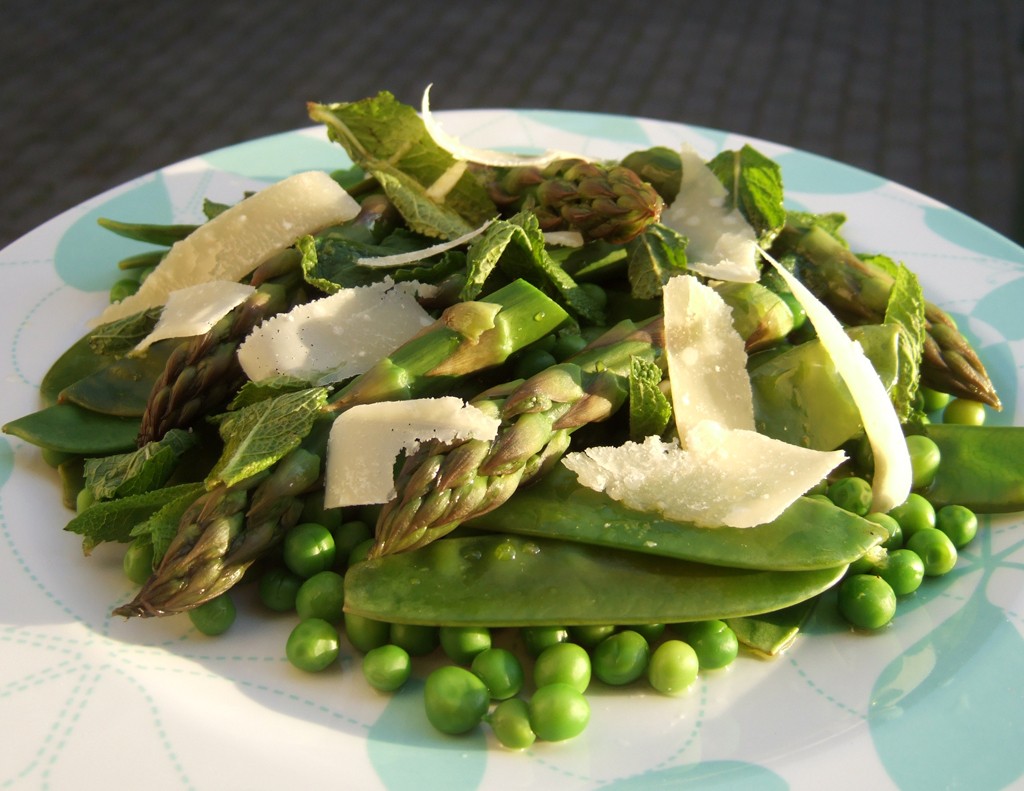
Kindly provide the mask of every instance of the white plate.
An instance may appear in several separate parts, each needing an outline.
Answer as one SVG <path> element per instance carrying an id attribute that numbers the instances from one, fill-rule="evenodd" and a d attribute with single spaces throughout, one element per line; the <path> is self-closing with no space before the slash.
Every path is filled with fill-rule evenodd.
<path id="1" fill-rule="evenodd" d="M 299 788 L 317 782 L 362 789 L 469 789 L 506 787 L 613 788 L 999 788 L 1022 781 L 1024 764 L 1024 522 L 1014 518 L 989 519 L 954 571 L 901 602 L 893 625 L 872 636 L 852 635 L 825 606 L 797 646 L 773 662 L 742 656 L 727 670 L 708 673 L 681 699 L 661 698 L 638 685 L 626 691 L 591 690 L 592 724 L 581 738 L 562 744 L 539 744 L 524 754 L 502 750 L 484 730 L 463 738 L 441 737 L 425 723 L 417 682 L 391 699 L 374 693 L 361 681 L 356 654 L 347 649 L 339 667 L 314 677 L 292 669 L 282 653 L 292 618 L 268 618 L 245 600 L 236 626 L 223 638 L 204 638 L 183 617 L 128 622 L 110 617 L 111 608 L 131 597 L 115 546 L 83 559 L 78 538 L 61 530 L 70 515 L 59 506 L 56 479 L 33 448 L 6 436 L 0 439 L 0 704 L 0 788 Z M 0 253 L 3 422 L 36 409 L 38 384 L 47 367 L 103 306 L 115 261 L 144 247 L 97 228 L 97 216 L 143 222 L 198 221 L 203 197 L 232 203 L 247 189 L 307 168 L 343 167 L 344 153 L 315 128 L 241 144 L 177 164 L 119 187 L 59 216 Z M 847 233 L 856 250 L 886 252 L 917 270 L 931 299 L 949 310 L 980 349 L 1007 407 L 995 422 L 1019 422 L 1024 344 L 1024 250 L 946 206 L 869 173 L 772 143 L 752 141 L 782 165 L 791 207 L 847 212 Z M 549 147 L 614 158 L 647 145 L 691 143 L 706 156 L 746 141 L 730 134 L 656 121 L 580 113 L 484 110 L 442 114 L 445 127 L 472 145 L 537 150 Z"/>

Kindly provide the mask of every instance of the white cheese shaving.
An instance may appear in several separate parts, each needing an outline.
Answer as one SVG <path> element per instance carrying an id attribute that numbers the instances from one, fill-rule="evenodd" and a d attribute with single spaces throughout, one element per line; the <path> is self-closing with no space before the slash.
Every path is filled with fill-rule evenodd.
<path id="1" fill-rule="evenodd" d="M 851 339 L 829 309 L 823 304 L 795 277 L 765 251 L 761 250 L 761 254 L 783 278 L 805 311 L 823 345 L 848 389 L 861 415 L 861 420 L 871 447 L 874 461 L 872 511 L 885 512 L 905 501 L 912 487 L 912 466 L 899 418 L 884 385 L 859 343 Z"/>
<path id="2" fill-rule="evenodd" d="M 385 256 L 359 257 L 356 262 L 358 265 L 370 268 L 391 268 L 418 262 L 462 245 L 481 234 L 492 224 L 493 220 L 488 220 L 477 228 L 454 239 L 436 244 L 419 250 Z"/>
<path id="3" fill-rule="evenodd" d="M 583 452 L 567 454 L 562 463 L 576 473 L 581 484 L 609 495 L 632 508 L 704 526 L 751 527 L 771 521 L 846 458 L 841 451 L 823 452 L 786 443 L 754 432 L 753 404 L 742 339 L 732 324 L 731 311 L 718 293 L 688 275 L 673 277 L 664 289 L 666 352 L 679 442 L 664 442 L 658 436 L 616 447 L 593 447 Z"/>
<path id="4" fill-rule="evenodd" d="M 415 299 L 419 284 L 412 282 L 396 284 L 387 278 L 382 282 L 362 287 L 343 289 L 332 295 L 297 306 L 290 311 L 271 318 L 252 331 L 238 349 L 238 359 L 247 376 L 255 382 L 278 375 L 294 376 L 320 384 L 340 381 L 368 370 L 373 364 L 434 321 Z"/>
<path id="5" fill-rule="evenodd" d="M 329 436 L 325 477 L 325 506 L 330 508 L 357 505 L 386 503 L 396 496 L 393 475 L 394 462 L 402 449 L 412 453 L 421 443 L 430 439 L 445 441 L 472 439 L 490 440 L 496 436 L 500 421 L 458 398 L 449 396 L 406 401 L 380 402 L 356 406 L 342 413 L 334 422 Z"/>
<path id="6" fill-rule="evenodd" d="M 432 86 L 428 85 L 424 91 L 421 102 L 421 116 L 428 133 L 435 143 L 457 159 L 495 167 L 534 166 L 544 166 L 557 159 L 566 158 L 584 159 L 584 157 L 556 150 L 550 150 L 538 155 L 520 155 L 505 153 L 493 150 L 470 147 L 445 131 L 430 110 L 429 93 Z"/>
<path id="7" fill-rule="evenodd" d="M 728 428 L 753 430 L 755 425 L 752 389 L 746 368 L 747 356 L 742 338 L 734 327 L 731 310 L 718 293 L 689 275 L 671 277 L 663 290 L 664 317 L 666 338 L 666 351 L 676 426 L 680 437 L 685 437 L 691 427 L 704 420 L 714 420 Z"/>
<path id="8" fill-rule="evenodd" d="M 187 237 L 173 245 L 164 258 L 135 294 L 109 306 L 91 325 L 96 326 L 163 304 L 172 291 L 212 280 L 238 281 L 270 257 L 285 249 L 302 236 L 351 219 L 359 213 L 359 204 L 325 172 L 311 171 L 292 176 L 252 195 L 200 226 Z"/>
<path id="9" fill-rule="evenodd" d="M 468 168 L 468 162 L 464 160 L 458 160 L 436 179 L 425 191 L 426 196 L 438 203 L 443 204 L 448 194 L 457 183 Z"/>
<path id="10" fill-rule="evenodd" d="M 235 282 L 217 280 L 188 287 L 171 292 L 162 310 L 160 318 L 151 333 L 134 347 L 136 352 L 144 351 L 157 341 L 172 338 L 192 337 L 206 333 L 225 315 L 255 292 L 255 287 Z"/>
<path id="11" fill-rule="evenodd" d="M 711 420 L 696 424 L 686 435 L 686 447 L 651 436 L 642 443 L 630 442 L 618 447 L 595 447 L 565 456 L 564 464 L 576 473 L 581 484 L 604 493 L 630 507 L 707 527 L 726 526 L 746 529 L 772 520 L 846 458 L 840 450 L 826 453 L 785 443 L 752 431 L 726 428 Z"/>
<path id="12" fill-rule="evenodd" d="M 577 248 L 583 246 L 584 242 L 582 234 L 578 231 L 550 231 L 543 234 L 545 243 L 551 245 Z"/>
<path id="13" fill-rule="evenodd" d="M 756 233 L 737 208 L 726 208 L 727 190 L 692 146 L 684 144 L 681 150 L 682 172 L 680 189 L 674 201 L 662 211 L 661 220 L 663 224 L 688 238 L 686 251 L 688 269 L 719 280 L 743 282 L 756 282 L 760 275 L 757 265 Z"/>

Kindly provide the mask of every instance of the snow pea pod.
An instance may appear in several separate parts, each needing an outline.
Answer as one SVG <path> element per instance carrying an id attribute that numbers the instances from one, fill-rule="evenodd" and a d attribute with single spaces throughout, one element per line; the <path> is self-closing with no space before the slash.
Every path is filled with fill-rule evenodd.
<path id="1" fill-rule="evenodd" d="M 60 393 L 58 401 L 73 403 L 95 412 L 124 417 L 140 417 L 144 414 L 153 385 L 163 372 L 169 356 L 180 341 L 173 339 L 153 344 L 145 355 L 126 356 L 115 359 L 107 358 L 108 364 L 79 379 L 66 387 Z"/>
<path id="2" fill-rule="evenodd" d="M 888 537 L 882 527 L 818 499 L 800 498 L 774 521 L 754 528 L 699 527 L 689 523 L 667 520 L 632 510 L 605 495 L 580 486 L 571 472 L 559 466 L 536 484 L 518 492 L 500 508 L 466 524 L 471 527 L 499 532 L 569 540 L 729 567 L 793 571 L 846 565 Z"/>
<path id="3" fill-rule="evenodd" d="M 940 463 L 934 480 L 922 494 L 938 508 L 950 504 L 959 504 L 979 513 L 1006 513 L 1024 510 L 1024 426 L 978 426 L 958 424 L 927 424 L 920 431 L 936 442 L 940 451 Z"/>
<path id="4" fill-rule="evenodd" d="M 94 412 L 70 403 L 64 403 L 51 406 L 12 421 L 3 426 L 3 431 L 44 449 L 82 456 L 103 456 L 135 449 L 140 424 L 139 420 Z"/>
<path id="5" fill-rule="evenodd" d="M 795 572 L 733 569 L 550 539 L 485 534 L 440 539 L 420 549 L 357 563 L 345 575 L 345 612 L 390 622 L 444 625 L 511 626 L 662 623 L 731 618 L 778 610 L 811 598 L 836 583 L 847 567 Z"/>
<path id="6" fill-rule="evenodd" d="M 751 357 L 750 372 L 758 431 L 784 441 L 820 450 L 833 450 L 862 432 L 860 414 L 829 356 L 819 341 L 812 340 L 784 352 L 764 357 Z M 898 368 L 898 327 L 893 324 L 859 326 L 849 329 L 848 334 L 859 342 L 887 389 L 895 382 Z"/>
<path id="7" fill-rule="evenodd" d="M 111 358 L 94 350 L 91 333 L 82 337 L 68 348 L 52 365 L 42 379 L 40 386 L 40 396 L 44 405 L 48 406 L 56 403 L 61 392 L 75 382 L 100 370 L 110 364 Z"/>

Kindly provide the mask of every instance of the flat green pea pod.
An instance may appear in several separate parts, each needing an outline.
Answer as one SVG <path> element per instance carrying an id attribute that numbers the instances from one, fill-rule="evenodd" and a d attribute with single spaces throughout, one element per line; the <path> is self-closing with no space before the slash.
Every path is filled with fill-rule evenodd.
<path id="1" fill-rule="evenodd" d="M 461 626 L 515 626 L 614 624 L 627 625 L 731 618 L 778 610 L 811 598 L 837 583 L 847 567 L 798 572 L 744 570 L 695 563 L 565 541 L 485 534 L 466 537 L 440 539 L 420 549 L 364 561 L 353 566 L 346 574 L 345 611 L 359 616 L 395 622 Z"/>
<path id="2" fill-rule="evenodd" d="M 75 455 L 98 457 L 135 449 L 140 423 L 139 419 L 109 415 L 91 411 L 70 403 L 59 403 L 17 419 L 3 426 L 3 432 L 16 436 L 43 449 Z"/>
<path id="3" fill-rule="evenodd" d="M 757 356 L 751 358 L 750 373 L 754 399 L 755 417 L 758 431 L 781 440 L 819 450 L 834 450 L 863 431 L 860 414 L 829 356 L 819 341 L 812 340 L 781 353 L 759 360 Z M 863 325 L 848 330 L 848 334 L 859 342 L 887 389 L 895 382 L 898 368 L 899 330 L 895 324 Z"/>
<path id="4" fill-rule="evenodd" d="M 953 504 L 962 505 L 978 513 L 1006 513 L 1024 510 L 1024 426 L 980 426 L 956 424 L 928 424 L 919 429 L 939 446 L 940 462 L 934 480 L 922 494 L 937 508 Z"/>
<path id="5" fill-rule="evenodd" d="M 144 355 L 130 355 L 114 359 L 106 358 L 108 364 L 79 379 L 62 390 L 58 396 L 58 401 L 74 403 L 95 412 L 126 417 L 140 417 L 144 414 L 154 383 L 163 372 L 169 357 L 177 344 L 177 339 L 154 343 Z"/>
<path id="6" fill-rule="evenodd" d="M 728 567 L 788 571 L 829 568 L 850 563 L 887 538 L 887 532 L 878 525 L 825 502 L 809 498 L 800 498 L 774 521 L 754 528 L 700 527 L 684 522 L 666 520 L 630 509 L 605 495 L 580 486 L 571 472 L 559 466 L 536 484 L 518 491 L 503 507 L 470 522 L 466 526 L 498 532 L 568 540 Z"/>

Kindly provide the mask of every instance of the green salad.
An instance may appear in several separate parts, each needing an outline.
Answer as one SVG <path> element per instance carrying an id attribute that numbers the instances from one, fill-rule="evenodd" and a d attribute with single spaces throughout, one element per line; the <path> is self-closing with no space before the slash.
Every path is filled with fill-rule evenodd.
<path id="1" fill-rule="evenodd" d="M 38 446 L 57 474 L 86 554 L 104 542 L 123 544 L 125 572 L 139 590 L 114 612 L 129 619 L 186 615 L 202 634 L 222 634 L 235 620 L 234 587 L 252 585 L 266 610 L 296 614 L 285 652 L 294 666 L 312 673 L 336 665 L 345 640 L 361 655 L 365 680 L 385 694 L 402 688 L 425 655 L 446 660 L 427 674 L 423 700 L 430 723 L 447 734 L 487 725 L 510 749 L 575 737 L 588 725 L 588 687 L 644 684 L 665 695 L 684 694 L 702 670 L 725 667 L 742 651 L 775 657 L 792 644 L 814 606 L 837 606 L 852 628 L 868 633 L 888 626 L 901 599 L 949 571 L 979 528 L 976 514 L 1024 511 L 1024 429 L 984 423 L 1002 405 L 981 361 L 949 316 L 929 301 L 912 270 L 879 251 L 853 251 L 843 236 L 844 215 L 787 211 L 780 167 L 750 145 L 703 160 L 689 147 L 640 149 L 613 163 L 556 151 L 531 156 L 470 149 L 445 133 L 424 104 L 418 111 L 385 92 L 357 102 L 308 105 L 310 115 L 340 147 L 338 172 L 298 174 L 227 205 L 207 201 L 201 225 L 148 225 L 103 219 L 109 231 L 155 246 L 112 269 L 111 305 L 52 366 L 41 384 L 41 409 L 4 425 L 4 431 Z"/>

